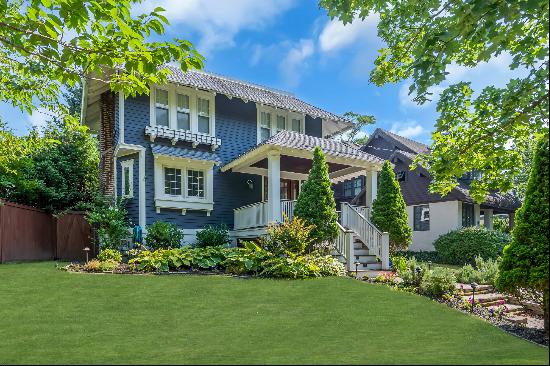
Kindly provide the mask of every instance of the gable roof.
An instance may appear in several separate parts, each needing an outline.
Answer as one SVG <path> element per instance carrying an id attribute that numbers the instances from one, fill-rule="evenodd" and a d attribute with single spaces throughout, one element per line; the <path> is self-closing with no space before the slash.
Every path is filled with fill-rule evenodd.
<path id="1" fill-rule="evenodd" d="M 428 154 L 430 150 L 428 145 L 424 144 L 402 136 L 396 134 L 378 127 L 370 136 L 367 142 L 364 146 L 368 145 L 373 139 L 379 136 L 383 136 L 391 140 L 401 146 L 401 150 L 407 151 L 411 153 L 418 154 Z"/>
<path id="2" fill-rule="evenodd" d="M 171 82 L 187 86 L 204 89 L 240 98 L 246 101 L 250 101 L 278 108 L 291 110 L 299 113 L 330 120 L 351 126 L 351 121 L 335 114 L 314 106 L 295 97 L 292 94 L 255 84 L 201 71 L 191 70 L 185 72 L 178 68 L 173 66 L 167 65 L 171 72 L 166 79 Z"/>

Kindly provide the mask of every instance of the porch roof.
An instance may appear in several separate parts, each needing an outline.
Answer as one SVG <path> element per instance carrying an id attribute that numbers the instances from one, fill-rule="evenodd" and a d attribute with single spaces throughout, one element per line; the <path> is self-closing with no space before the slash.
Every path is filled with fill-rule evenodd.
<path id="1" fill-rule="evenodd" d="M 225 171 L 231 170 L 240 172 L 260 174 L 267 171 L 267 155 L 273 152 L 279 153 L 281 157 L 281 170 L 286 172 L 306 175 L 311 167 L 311 161 L 315 147 L 319 146 L 323 151 L 329 167 L 329 172 L 333 181 L 339 181 L 355 176 L 364 174 L 364 170 L 380 170 L 384 160 L 360 150 L 356 144 L 310 136 L 290 131 L 283 130 L 262 143 L 254 147 L 223 166 L 220 170 Z"/>

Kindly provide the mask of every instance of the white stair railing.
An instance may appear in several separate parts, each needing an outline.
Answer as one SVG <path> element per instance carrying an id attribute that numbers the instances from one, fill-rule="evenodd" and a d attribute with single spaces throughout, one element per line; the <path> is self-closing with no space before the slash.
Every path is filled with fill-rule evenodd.
<path id="1" fill-rule="evenodd" d="M 347 271 L 352 271 L 354 259 L 354 249 L 352 237 L 353 237 L 353 231 L 348 230 L 338 223 L 338 234 L 334 242 L 334 247 L 335 251 L 345 259 L 346 267 Z"/>
<path id="2" fill-rule="evenodd" d="M 382 263 L 382 269 L 386 270 L 389 269 L 389 234 L 380 232 L 367 218 L 364 214 L 354 207 L 347 203 L 342 203 L 342 223 L 344 227 L 352 230 L 367 247 L 369 251 L 378 257 Z"/>

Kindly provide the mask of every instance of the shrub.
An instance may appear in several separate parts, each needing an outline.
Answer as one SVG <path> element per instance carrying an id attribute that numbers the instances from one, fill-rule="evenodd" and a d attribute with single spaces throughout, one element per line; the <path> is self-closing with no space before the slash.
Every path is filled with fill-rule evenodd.
<path id="1" fill-rule="evenodd" d="M 473 282 L 479 283 L 480 281 L 480 275 L 478 271 L 470 264 L 467 264 L 457 270 L 456 277 L 458 282 L 462 283 L 469 284 Z"/>
<path id="2" fill-rule="evenodd" d="M 226 225 L 222 224 L 223 225 L 208 225 L 203 229 L 197 232 L 196 237 L 197 242 L 195 243 L 195 247 L 209 247 L 222 246 L 227 245 L 230 241 L 228 229 Z"/>
<path id="3" fill-rule="evenodd" d="M 100 261 L 96 259 L 93 259 L 85 263 L 83 267 L 84 271 L 89 272 L 97 272 L 101 271 L 100 267 L 101 263 Z"/>
<path id="4" fill-rule="evenodd" d="M 398 182 L 392 167 L 389 161 L 385 161 L 379 176 L 379 187 L 377 197 L 372 204 L 372 210 L 371 219 L 373 223 L 380 231 L 389 233 L 390 249 L 392 253 L 398 250 L 407 249 L 412 241 L 412 230 L 408 223 L 408 216 L 406 210 L 406 205 Z"/>
<path id="5" fill-rule="evenodd" d="M 435 297 L 440 297 L 444 294 L 448 293 L 452 293 L 455 289 L 456 284 L 456 280 L 455 275 L 453 270 L 443 267 L 437 267 L 432 270 L 427 271 L 423 276 L 422 281 L 421 279 L 420 289 L 422 293 L 428 296 Z"/>
<path id="6" fill-rule="evenodd" d="M 480 227 L 469 227 L 452 231 L 439 237 L 434 243 L 439 259 L 441 263 L 456 264 L 474 263 L 476 257 L 480 256 L 485 259 L 495 259 L 502 254 L 504 246 L 510 242 L 510 235 L 501 232 Z"/>
<path id="7" fill-rule="evenodd" d="M 286 255 L 293 256 L 303 254 L 309 246 L 312 241 L 310 237 L 313 226 L 308 224 L 302 219 L 295 216 L 291 222 L 286 215 L 283 223 L 278 223 L 269 225 L 266 236 L 260 238 L 260 245 L 267 250 L 277 255 Z"/>
<path id="8" fill-rule="evenodd" d="M 118 267 L 119 263 L 112 260 L 108 260 L 104 261 L 101 261 L 99 265 L 99 270 L 105 272 L 110 272 L 114 270 Z"/>
<path id="9" fill-rule="evenodd" d="M 338 234 L 337 218 L 338 218 L 334 196 L 329 176 L 328 166 L 321 148 L 315 147 L 312 166 L 307 179 L 303 185 L 295 206 L 295 215 L 305 220 L 307 225 L 313 225 L 310 235 L 313 244 L 318 244 L 333 240 Z"/>
<path id="10" fill-rule="evenodd" d="M 312 264 L 318 268 L 318 276 L 322 277 L 339 276 L 344 276 L 346 272 L 344 265 L 335 258 L 329 255 L 326 256 L 308 255 L 303 257 L 306 264 Z"/>
<path id="11" fill-rule="evenodd" d="M 275 257 L 266 261 L 264 264 L 264 269 L 261 275 L 265 277 L 276 278 L 303 279 L 315 277 L 319 276 L 319 272 L 320 270 L 318 266 L 308 261 L 302 256 L 295 257 Z"/>
<path id="12" fill-rule="evenodd" d="M 228 273 L 239 275 L 248 274 L 258 274 L 262 269 L 263 262 L 272 257 L 272 254 L 262 249 L 252 242 L 245 242 L 245 248 L 233 248 L 226 251 L 226 257 L 222 264 Z"/>
<path id="13" fill-rule="evenodd" d="M 98 260 L 102 262 L 110 260 L 119 263 L 122 261 L 122 257 L 121 253 L 117 250 L 113 249 L 102 249 L 97 258 Z"/>
<path id="14" fill-rule="evenodd" d="M 430 261 L 434 263 L 440 263 L 438 255 L 439 254 L 435 251 L 398 251 L 394 253 L 394 256 L 401 256 L 406 258 L 410 258 L 415 257 L 418 261 L 422 262 L 426 262 Z"/>
<path id="15" fill-rule="evenodd" d="M 175 224 L 162 221 L 157 221 L 149 226 L 146 238 L 146 244 L 148 248 L 155 249 L 161 249 L 178 248 L 181 246 L 181 242 L 183 238 L 183 234 L 182 233 Z"/>
<path id="16" fill-rule="evenodd" d="M 414 257 L 407 259 L 406 266 L 398 271 L 398 276 L 403 280 L 403 284 L 405 285 L 418 287 L 421 283 L 424 276 L 428 270 L 427 266 L 423 263 L 419 263 Z"/>
<path id="17" fill-rule="evenodd" d="M 99 197 L 89 213 L 88 211 L 87 218 L 88 222 L 95 228 L 99 239 L 100 247 L 105 248 L 118 249 L 122 245 L 124 240 L 130 236 L 129 229 L 130 224 L 127 218 L 127 212 L 122 199 L 113 200 L 108 197 Z"/>
<path id="18" fill-rule="evenodd" d="M 500 259 L 494 260 L 490 259 L 486 260 L 480 257 L 475 257 L 475 269 L 472 265 L 468 264 L 464 266 L 457 271 L 457 280 L 462 283 L 470 283 L 474 282 L 482 284 L 494 285 L 498 274 L 498 268 Z"/>
<path id="19" fill-rule="evenodd" d="M 392 269 L 395 271 L 402 271 L 406 269 L 407 263 L 407 258 L 402 256 L 392 256 L 391 259 L 392 265 Z"/>
<path id="20" fill-rule="evenodd" d="M 493 229 L 502 232 L 509 234 L 511 233 L 511 232 L 509 224 L 509 218 L 507 217 L 498 217 L 498 216 L 493 218 Z"/>

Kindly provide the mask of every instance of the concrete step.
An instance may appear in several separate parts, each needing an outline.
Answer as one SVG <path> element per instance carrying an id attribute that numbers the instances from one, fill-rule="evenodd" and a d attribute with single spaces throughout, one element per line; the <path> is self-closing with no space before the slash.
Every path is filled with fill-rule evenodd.
<path id="1" fill-rule="evenodd" d="M 361 263 L 374 263 L 378 262 L 376 256 L 368 255 L 356 255 L 355 258 L 355 260 L 359 261 Z"/>
<path id="2" fill-rule="evenodd" d="M 362 247 L 364 248 L 354 250 L 354 255 L 359 256 L 368 256 L 372 255 L 369 250 L 365 247 Z"/>
<path id="3" fill-rule="evenodd" d="M 364 263 L 358 267 L 361 269 L 376 270 L 381 270 L 382 268 L 382 264 L 379 262 L 376 262 L 372 263 Z"/>
<path id="4" fill-rule="evenodd" d="M 476 292 L 475 299 L 475 300 L 479 302 L 481 306 L 488 307 L 493 305 L 497 305 L 503 301 L 505 302 L 507 301 L 507 297 L 501 294 L 497 293 L 493 293 L 477 294 Z M 468 300 L 472 298 L 472 296 L 463 296 L 463 298 Z"/>
<path id="5" fill-rule="evenodd" d="M 504 312 L 507 314 L 518 313 L 523 311 L 524 310 L 522 306 L 518 305 L 508 304 L 510 303 L 505 303 L 504 306 L 506 306 L 507 310 L 507 311 Z M 496 311 L 500 306 L 496 305 L 492 306 L 488 306 L 487 309 L 490 310 Z"/>
<path id="6" fill-rule="evenodd" d="M 470 284 L 459 284 L 461 283 L 456 284 L 456 290 L 461 290 L 466 294 L 470 295 L 473 291 L 473 290 Z M 476 294 L 485 291 L 489 290 L 490 291 L 494 291 L 493 286 L 489 285 L 478 285 L 476 288 Z"/>

